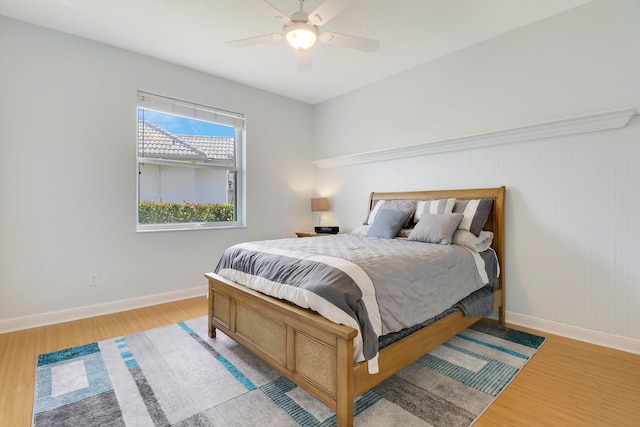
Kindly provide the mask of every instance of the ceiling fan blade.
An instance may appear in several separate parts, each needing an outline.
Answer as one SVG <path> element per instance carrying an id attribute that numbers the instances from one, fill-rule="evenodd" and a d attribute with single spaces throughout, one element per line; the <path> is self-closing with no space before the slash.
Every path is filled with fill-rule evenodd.
<path id="1" fill-rule="evenodd" d="M 312 23 L 317 26 L 323 25 L 332 19 L 341 12 L 350 6 L 355 0 L 326 0 L 316 8 L 316 9 L 309 13 L 308 20 Z"/>
<path id="2" fill-rule="evenodd" d="M 363 38 L 332 32 L 322 32 L 319 38 L 323 43 L 337 46 L 355 49 L 369 52 L 373 52 L 379 48 L 379 41 L 370 39 Z"/>
<path id="3" fill-rule="evenodd" d="M 290 18 L 285 14 L 266 0 L 260 0 L 256 1 L 251 1 L 252 5 L 259 9 L 268 16 L 277 21 L 281 23 L 285 24 L 290 22 Z"/>
<path id="4" fill-rule="evenodd" d="M 226 45 L 233 48 L 240 48 L 253 45 L 260 44 L 269 43 L 277 41 L 283 39 L 282 34 L 275 33 L 266 35 L 248 38 L 230 41 L 225 42 Z"/>
<path id="5" fill-rule="evenodd" d="M 296 53 L 297 64 L 299 72 L 306 72 L 311 71 L 312 65 L 311 54 L 308 50 L 304 50 Z"/>

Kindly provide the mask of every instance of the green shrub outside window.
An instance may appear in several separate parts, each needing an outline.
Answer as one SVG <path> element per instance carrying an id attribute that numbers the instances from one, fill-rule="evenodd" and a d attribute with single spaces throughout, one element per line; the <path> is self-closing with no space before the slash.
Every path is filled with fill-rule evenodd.
<path id="1" fill-rule="evenodd" d="M 140 224 L 182 223 L 205 222 L 211 222 L 234 221 L 234 204 L 200 204 L 187 202 L 183 204 L 175 203 L 157 203 L 142 201 L 139 204 L 139 211 L 138 215 Z"/>

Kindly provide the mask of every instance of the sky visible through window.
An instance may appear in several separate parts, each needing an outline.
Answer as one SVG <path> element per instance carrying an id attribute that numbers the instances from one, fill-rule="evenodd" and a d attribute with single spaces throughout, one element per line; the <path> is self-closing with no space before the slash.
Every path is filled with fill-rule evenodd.
<path id="1" fill-rule="evenodd" d="M 171 133 L 179 135 L 223 136 L 226 137 L 234 137 L 234 127 L 225 126 L 187 118 L 140 108 L 138 111 L 138 119 L 141 120 L 143 119 L 154 124 Z"/>

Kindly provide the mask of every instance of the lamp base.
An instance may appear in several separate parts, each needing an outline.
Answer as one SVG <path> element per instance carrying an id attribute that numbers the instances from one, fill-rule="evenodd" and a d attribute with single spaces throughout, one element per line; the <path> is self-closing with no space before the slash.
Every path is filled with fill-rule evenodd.
<path id="1" fill-rule="evenodd" d="M 314 231 L 317 233 L 322 234 L 338 234 L 339 232 L 339 227 L 335 226 L 316 226 Z"/>

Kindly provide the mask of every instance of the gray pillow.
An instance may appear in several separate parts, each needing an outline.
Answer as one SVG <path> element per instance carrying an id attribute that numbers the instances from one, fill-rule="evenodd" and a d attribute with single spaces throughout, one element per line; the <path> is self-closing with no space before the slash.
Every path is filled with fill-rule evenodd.
<path id="1" fill-rule="evenodd" d="M 459 229 L 469 231 L 478 237 L 488 219 L 493 206 L 493 199 L 476 199 L 474 200 L 457 200 L 454 208 L 453 213 L 463 213 L 463 218 L 459 225 Z"/>
<path id="2" fill-rule="evenodd" d="M 452 243 L 452 237 L 463 217 L 462 213 L 438 214 L 434 214 L 424 213 L 410 234 L 408 240 L 442 244 L 448 245 Z"/>
<path id="3" fill-rule="evenodd" d="M 407 219 L 413 215 L 413 211 L 390 210 L 386 209 L 380 209 L 377 214 L 366 235 L 369 237 L 376 237 L 390 239 L 396 237 L 403 225 L 407 220 Z"/>
<path id="4" fill-rule="evenodd" d="M 412 224 L 413 220 L 413 213 L 415 213 L 417 202 L 416 200 L 379 200 L 374 206 L 368 216 L 363 225 L 370 225 L 375 221 L 375 217 L 380 209 L 394 210 L 401 211 L 412 211 L 412 217 L 408 218 L 404 225 L 404 229 L 408 227 Z"/>

